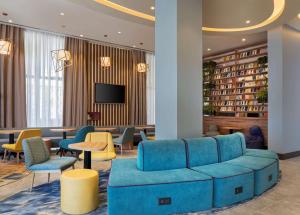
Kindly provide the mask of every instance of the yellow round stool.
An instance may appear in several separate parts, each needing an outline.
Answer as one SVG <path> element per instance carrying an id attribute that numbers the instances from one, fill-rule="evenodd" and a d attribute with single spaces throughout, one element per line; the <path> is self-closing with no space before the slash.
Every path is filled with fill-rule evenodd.
<path id="1" fill-rule="evenodd" d="M 74 169 L 76 170 L 71 170 L 63 172 L 61 176 L 61 209 L 64 213 L 71 214 L 84 214 L 90 212 L 94 210 L 98 207 L 99 203 L 98 181 L 99 179 L 97 171 L 88 169 Z"/>

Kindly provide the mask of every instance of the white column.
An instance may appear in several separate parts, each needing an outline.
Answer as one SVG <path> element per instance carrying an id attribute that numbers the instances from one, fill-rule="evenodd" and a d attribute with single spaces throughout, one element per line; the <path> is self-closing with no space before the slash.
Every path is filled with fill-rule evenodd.
<path id="1" fill-rule="evenodd" d="M 269 72 L 269 109 L 268 132 L 269 148 L 280 154 L 284 154 L 292 152 L 300 151 L 300 95 L 299 97 L 300 89 L 300 32 L 297 31 L 286 26 L 281 26 L 268 31 L 268 42 L 269 64 L 270 71 Z"/>
<path id="2" fill-rule="evenodd" d="M 203 116 L 202 115 L 202 21 L 202 0 L 158 0 L 156 3 L 155 49 L 156 61 L 156 139 L 164 139 L 188 137 L 199 137 L 202 133 Z"/>

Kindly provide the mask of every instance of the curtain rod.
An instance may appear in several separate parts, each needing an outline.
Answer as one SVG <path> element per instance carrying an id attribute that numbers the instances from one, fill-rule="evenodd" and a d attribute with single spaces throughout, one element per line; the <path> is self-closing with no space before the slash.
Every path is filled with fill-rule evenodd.
<path id="1" fill-rule="evenodd" d="M 154 54 L 154 52 L 149 50 L 137 48 L 134 48 L 129 46 L 121 45 L 113 43 L 103 41 L 89 38 L 84 38 L 69 34 L 65 34 L 56 32 L 48 31 L 43 29 L 31 27 L 24 25 L 17 24 L 0 21 L 0 24 L 2 24 L 17 27 L 25 29 L 37 31 L 45 33 L 53 34 L 59 36 L 64 36 L 79 39 L 94 43 L 96 44 L 110 46 L 115 48 L 119 48 L 123 49 L 132 50 L 143 51 L 147 53 Z"/>

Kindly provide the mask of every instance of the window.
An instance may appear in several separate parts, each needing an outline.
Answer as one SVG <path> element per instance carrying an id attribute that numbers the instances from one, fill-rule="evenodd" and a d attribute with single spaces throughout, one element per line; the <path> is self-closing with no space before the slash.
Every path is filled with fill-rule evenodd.
<path id="1" fill-rule="evenodd" d="M 153 54 L 147 53 L 146 56 L 146 62 L 149 66 L 149 70 L 147 72 L 146 88 L 147 106 L 147 124 L 152 125 L 156 124 L 155 123 L 155 57 Z"/>
<path id="2" fill-rule="evenodd" d="M 26 79 L 26 95 L 27 117 L 27 127 L 51 127 L 62 126 L 63 110 L 63 72 L 55 72 L 51 57 L 51 51 L 53 50 L 64 49 L 64 37 L 51 34 L 27 30 L 25 32 L 25 57 Z"/>

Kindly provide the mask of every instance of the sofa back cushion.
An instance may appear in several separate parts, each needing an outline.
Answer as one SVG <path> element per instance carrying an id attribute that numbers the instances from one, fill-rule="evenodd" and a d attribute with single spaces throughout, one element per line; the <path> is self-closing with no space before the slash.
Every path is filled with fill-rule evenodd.
<path id="1" fill-rule="evenodd" d="M 217 143 L 215 139 L 210 137 L 206 137 L 202 138 L 199 138 L 185 139 L 187 145 L 187 149 L 188 167 L 192 167 L 211 164 L 216 163 L 218 163 L 218 152 Z"/>
<path id="2" fill-rule="evenodd" d="M 187 167 L 185 143 L 181 140 L 158 140 L 156 141 L 145 141 L 141 142 L 138 146 L 137 167 L 139 170 L 146 171 L 152 171 L 167 170 L 185 168 Z"/>
<path id="3" fill-rule="evenodd" d="M 245 152 L 246 148 L 244 135 L 241 133 L 238 132 L 230 135 L 219 135 L 214 138 L 217 140 L 219 155 L 219 162 L 222 162 L 236 158 L 243 155 Z"/>

